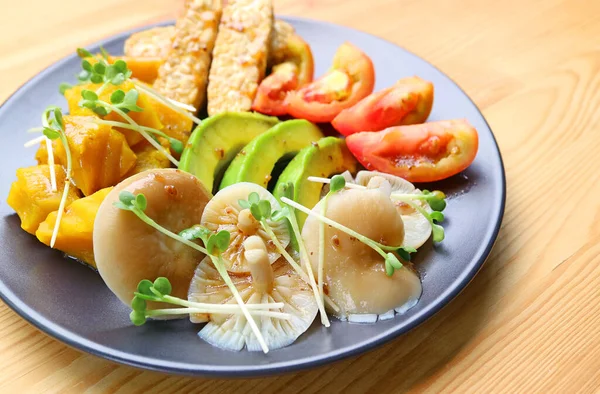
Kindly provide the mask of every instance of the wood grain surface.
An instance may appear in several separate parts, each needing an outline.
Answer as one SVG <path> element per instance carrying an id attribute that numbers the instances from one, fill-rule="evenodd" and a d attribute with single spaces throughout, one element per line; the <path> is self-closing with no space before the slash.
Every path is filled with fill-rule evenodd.
<path id="1" fill-rule="evenodd" d="M 175 377 L 122 366 L 73 350 L 38 331 L 0 303 L 0 393 L 78 392 L 119 393 L 142 392 L 288 393 L 297 392 L 454 392 L 563 393 L 600 391 L 600 173 L 597 161 L 600 149 L 600 1 L 592 0 L 283 0 L 275 2 L 277 13 L 308 17 L 354 27 L 391 40 L 435 64 L 461 85 L 483 111 L 497 137 L 505 161 L 508 185 L 506 213 L 498 241 L 484 269 L 461 295 L 439 314 L 408 334 L 369 353 L 309 371 L 261 379 L 216 380 Z M 79 47 L 130 28 L 174 17 L 182 3 L 172 0 L 23 0 L 15 2 L 0 1 L 0 102 L 43 68 Z"/>

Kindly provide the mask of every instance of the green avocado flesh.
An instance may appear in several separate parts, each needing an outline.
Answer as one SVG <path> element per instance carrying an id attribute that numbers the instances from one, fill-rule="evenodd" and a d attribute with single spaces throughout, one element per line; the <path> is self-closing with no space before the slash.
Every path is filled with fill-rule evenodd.
<path id="1" fill-rule="evenodd" d="M 279 122 L 277 118 L 246 112 L 230 112 L 216 115 L 206 119 L 196 128 L 190 137 L 181 157 L 179 168 L 196 176 L 209 191 L 213 191 L 215 181 L 239 151 L 256 137 L 269 129 Z"/>
<path id="2" fill-rule="evenodd" d="M 277 181 L 274 191 L 275 197 L 279 199 L 283 196 L 283 185 L 290 182 L 294 185 L 294 200 L 310 209 L 314 207 L 320 199 L 323 184 L 309 181 L 308 176 L 327 177 L 347 171 L 355 174 L 358 163 L 349 151 L 344 140 L 336 137 L 326 137 L 300 151 L 284 170 Z M 296 216 L 301 229 L 307 216 L 307 215 L 297 210 Z"/>
<path id="3" fill-rule="evenodd" d="M 224 175 L 219 189 L 241 182 L 252 182 L 267 188 L 276 164 L 281 160 L 289 160 L 302 149 L 321 139 L 323 135 L 318 127 L 308 121 L 299 119 L 286 121 L 276 125 L 269 130 L 259 135 L 241 150 L 233 160 Z"/>

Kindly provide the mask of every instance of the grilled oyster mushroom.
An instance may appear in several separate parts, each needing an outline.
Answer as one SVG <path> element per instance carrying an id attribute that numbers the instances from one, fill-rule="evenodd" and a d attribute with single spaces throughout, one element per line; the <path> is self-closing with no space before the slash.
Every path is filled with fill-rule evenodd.
<path id="1" fill-rule="evenodd" d="M 324 282 L 329 296 L 341 310 L 330 312 L 340 318 L 358 322 L 375 321 L 377 315 L 385 314 L 392 310 L 414 305 L 421 295 L 421 284 L 419 278 L 410 268 L 404 267 L 397 271 L 390 277 L 386 276 L 384 259 L 375 251 L 360 241 L 330 226 L 325 226 L 325 237 Z M 379 182 L 376 178 L 368 183 L 372 189 L 346 189 L 330 196 L 327 205 L 326 216 L 331 219 L 369 238 L 385 245 L 393 246 L 402 244 L 406 230 L 401 216 L 396 207 L 389 197 L 391 186 L 387 181 Z M 309 254 L 313 270 L 317 271 L 319 250 L 319 220 L 310 215 L 303 228 L 302 235 Z M 323 199 L 313 210 L 317 213 L 321 212 Z"/>
<path id="2" fill-rule="evenodd" d="M 243 243 L 245 259 L 250 271 L 250 276 L 232 276 L 232 280 L 246 304 L 285 303 L 281 312 L 288 313 L 291 318 L 287 320 L 264 317 L 255 317 L 255 321 L 270 350 L 277 349 L 293 343 L 312 323 L 317 314 L 318 308 L 311 289 L 282 258 L 271 265 L 267 248 L 260 236 L 250 236 Z M 239 351 L 246 346 L 249 351 L 258 351 L 262 349 L 243 315 L 191 315 L 192 322 L 209 322 L 197 335 L 211 344 L 227 350 Z M 229 289 L 222 279 L 209 258 L 205 258 L 196 270 L 188 295 L 188 300 L 198 302 L 235 304 L 236 303 Z"/>
<path id="3" fill-rule="evenodd" d="M 239 204 L 239 200 L 247 200 L 250 194 L 254 192 L 262 199 L 270 202 L 272 211 L 281 209 L 279 203 L 271 193 L 261 186 L 247 182 L 242 182 L 226 187 L 219 191 L 207 205 L 202 216 L 201 224 L 212 231 L 217 232 L 226 229 L 231 235 L 230 247 L 222 254 L 226 262 L 226 267 L 229 272 L 246 274 L 251 271 L 244 255 L 243 243 L 248 237 L 256 235 L 262 238 L 266 243 L 270 262 L 275 262 L 280 256 L 267 233 L 262 228 L 259 222 L 254 218 L 249 209 L 245 209 Z M 267 220 L 281 244 L 286 248 L 290 241 L 290 236 L 286 225 L 283 221 L 277 222 Z"/>
<path id="4" fill-rule="evenodd" d="M 404 240 L 402 246 L 415 248 L 416 249 L 422 246 L 431 235 L 432 230 L 430 224 L 426 218 L 416 210 L 404 203 L 396 201 L 394 203 L 404 222 L 405 234 Z M 399 177 L 392 175 L 375 171 L 360 171 L 356 176 L 354 183 L 364 186 L 368 185 L 370 180 L 375 177 L 379 177 L 385 179 L 390 183 L 392 193 L 415 194 L 423 193 L 411 183 Z M 419 205 L 428 212 L 433 212 L 428 204 L 421 201 L 415 200 L 414 202 Z"/>
<path id="5" fill-rule="evenodd" d="M 185 298 L 196 267 L 203 258 L 203 254 L 161 233 L 139 219 L 134 213 L 118 209 L 112 204 L 119 200 L 119 193 L 125 190 L 135 194 L 143 193 L 147 200 L 146 214 L 164 228 L 176 233 L 195 224 L 199 223 L 204 209 L 211 196 L 193 175 L 174 169 L 153 169 L 135 175 L 121 182 L 109 193 L 100 206 L 94 223 L 93 238 L 94 255 L 99 273 L 109 288 L 122 302 L 129 304 L 140 280 L 153 279 L 163 276 L 169 278 L 174 296 Z M 165 307 L 157 303 L 148 303 L 149 308 Z"/>

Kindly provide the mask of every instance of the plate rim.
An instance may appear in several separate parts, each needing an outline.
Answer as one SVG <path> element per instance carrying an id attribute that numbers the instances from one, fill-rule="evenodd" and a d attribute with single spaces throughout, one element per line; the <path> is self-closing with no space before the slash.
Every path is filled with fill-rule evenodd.
<path id="1" fill-rule="evenodd" d="M 133 355 L 108 346 L 101 345 L 63 328 L 44 317 L 18 298 L 5 285 L 0 279 L 0 299 L 18 315 L 44 334 L 74 349 L 124 365 L 157 372 L 198 377 L 254 377 L 293 372 L 318 367 L 370 351 L 407 333 L 424 323 L 442 310 L 465 289 L 483 267 L 498 239 L 498 235 L 503 221 L 506 203 L 506 173 L 501 151 L 496 138 L 487 120 L 478 106 L 459 84 L 434 64 L 399 45 L 386 39 L 356 28 L 317 19 L 277 14 L 277 18 L 290 22 L 311 23 L 353 30 L 400 48 L 409 56 L 417 58 L 427 63 L 455 85 L 477 111 L 490 132 L 493 144 L 498 156 L 500 175 L 499 181 L 500 201 L 495 219 L 496 224 L 492 231 L 487 246 L 470 260 L 478 262 L 467 271 L 461 271 L 462 279 L 452 290 L 441 294 L 437 303 L 419 318 L 396 330 L 367 343 L 332 351 L 319 356 L 313 356 L 287 361 L 247 366 L 219 366 L 203 364 L 194 364 L 162 360 L 153 363 L 155 359 Z M 0 106 L 0 113 L 5 106 L 20 94 L 24 93 L 25 88 L 41 79 L 77 55 L 70 54 L 52 63 L 19 86 Z M 135 27 L 100 40 L 85 47 L 93 50 L 113 41 L 126 38 L 133 33 L 154 27 L 170 25 L 174 24 L 174 19 Z"/>

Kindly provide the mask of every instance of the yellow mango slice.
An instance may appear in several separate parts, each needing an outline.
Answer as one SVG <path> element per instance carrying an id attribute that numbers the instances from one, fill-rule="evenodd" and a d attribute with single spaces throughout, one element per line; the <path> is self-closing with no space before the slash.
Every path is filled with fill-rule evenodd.
<path id="1" fill-rule="evenodd" d="M 21 221 L 21 227 L 29 233 L 34 234 L 38 228 L 41 222 L 43 222 L 50 212 L 58 210 L 64 187 L 66 176 L 65 171 L 62 166 L 58 165 L 54 166 L 56 177 L 57 191 L 53 192 L 51 188 L 50 173 L 50 167 L 47 165 L 40 165 L 25 168 L 21 168 L 16 171 L 17 180 L 12 184 L 7 201 L 8 205 L 15 210 Z M 67 199 L 67 205 L 71 203 L 79 198 L 77 191 L 74 187 L 70 187 Z"/>
<path id="2" fill-rule="evenodd" d="M 140 92 L 138 99 L 137 105 L 144 110 L 141 112 L 129 112 L 128 115 L 139 125 L 153 128 L 158 130 L 162 130 L 163 126 L 155 109 L 151 102 L 149 97 Z M 81 91 L 86 90 L 96 91 L 103 85 L 99 84 L 86 83 L 88 84 L 76 85 L 65 91 L 65 97 L 68 103 L 69 113 L 79 115 L 98 116 L 88 109 L 79 107 L 79 102 L 82 100 Z M 127 92 L 136 87 L 131 81 L 126 81 L 117 86 L 110 84 L 105 88 L 99 96 L 99 100 L 110 103 L 110 97 L 114 91 L 119 89 Z M 120 128 L 115 128 L 124 135 L 129 146 L 133 146 L 140 142 L 144 139 L 138 132 L 131 130 Z M 103 119 L 129 123 L 115 112 L 111 112 Z"/>
<path id="3" fill-rule="evenodd" d="M 112 186 L 100 190 L 89 196 L 72 202 L 65 210 L 62 217 L 58 233 L 54 247 L 57 249 L 90 265 L 96 267 L 93 251 L 93 227 L 96 215 L 101 204 L 105 197 L 112 190 Z M 45 220 L 40 224 L 38 229 L 35 234 L 42 243 L 49 245 L 55 227 L 57 215 L 57 210 L 49 214 Z"/>
<path id="4" fill-rule="evenodd" d="M 150 97 L 149 99 L 160 121 L 163 125 L 163 132 L 169 136 L 180 141 L 185 145 L 187 142 L 192 131 L 193 123 L 189 118 L 174 110 L 162 102 L 154 99 Z"/>

